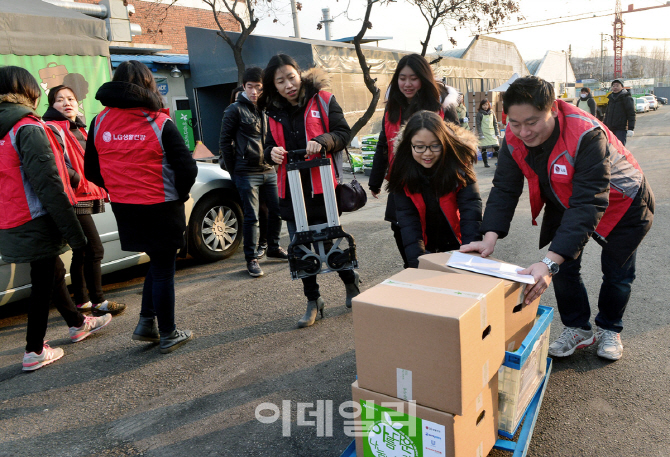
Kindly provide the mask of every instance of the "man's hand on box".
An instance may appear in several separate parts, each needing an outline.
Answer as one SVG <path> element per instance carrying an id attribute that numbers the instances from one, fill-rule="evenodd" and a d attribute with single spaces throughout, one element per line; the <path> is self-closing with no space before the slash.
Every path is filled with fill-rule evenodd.
<path id="1" fill-rule="evenodd" d="M 546 290 L 551 282 L 552 278 L 547 265 L 542 262 L 538 262 L 525 269 L 518 272 L 520 274 L 533 276 L 536 282 L 531 288 L 527 287 L 525 295 L 525 303 L 530 304 L 542 295 Z"/>

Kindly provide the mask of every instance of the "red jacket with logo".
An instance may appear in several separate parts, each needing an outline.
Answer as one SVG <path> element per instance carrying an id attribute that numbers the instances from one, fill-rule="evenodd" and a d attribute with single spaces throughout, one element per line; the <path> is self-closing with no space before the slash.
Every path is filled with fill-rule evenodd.
<path id="1" fill-rule="evenodd" d="M 63 184 L 63 188 L 71 203 L 76 204 L 75 194 L 69 184 L 69 179 L 63 154 L 53 132 L 38 118 L 33 115 L 28 115 L 15 124 L 13 128 L 0 141 L 0 187 L 3 191 L 1 195 L 4 201 L 0 201 L 0 229 L 8 229 L 18 227 L 47 213 L 22 169 L 22 159 L 16 144 L 16 138 L 20 129 L 27 125 L 34 125 L 43 129 L 49 141 L 51 148 L 54 153 L 57 170 Z"/>
<path id="2" fill-rule="evenodd" d="M 575 172 L 574 165 L 581 140 L 585 134 L 600 127 L 607 135 L 611 167 L 609 205 L 596 228 L 595 233 L 603 238 L 607 237 L 629 208 L 642 184 L 643 176 L 642 170 L 633 156 L 614 135 L 595 118 L 572 105 L 558 100 L 558 119 L 560 130 L 560 135 L 548 160 L 548 174 L 552 191 L 565 209 L 569 208 L 569 200 L 572 195 L 572 179 Z M 546 201 L 541 194 L 539 178 L 526 161 L 528 153 L 527 146 L 508 129 L 506 131 L 506 143 L 515 161 L 528 181 L 533 225 Z"/>
<path id="3" fill-rule="evenodd" d="M 107 107 L 97 116 L 93 131 L 95 148 L 97 149 L 100 172 L 112 202 L 142 205 L 148 205 L 179 200 L 175 184 L 174 171 L 167 161 L 162 143 L 162 130 L 169 118 L 166 114 L 153 112 L 140 108 L 132 108 L 124 109 Z"/>
<path id="4" fill-rule="evenodd" d="M 307 142 L 329 131 L 329 124 L 328 111 L 332 94 L 321 90 L 308 101 L 305 110 L 304 119 L 306 138 Z M 284 129 L 282 125 L 271 117 L 268 120 L 271 133 L 277 145 L 286 149 L 286 142 L 284 136 Z M 278 194 L 280 198 L 285 198 L 286 192 L 287 169 L 286 171 L 287 158 L 285 155 L 284 162 L 278 166 Z M 320 171 L 319 167 L 311 168 L 311 183 L 314 194 L 323 194 Z M 327 152 L 325 156 L 331 160 L 331 169 L 333 176 L 333 182 L 337 187 L 337 179 L 331 153 Z M 318 153 L 305 158 L 311 160 L 321 157 Z"/>
<path id="5" fill-rule="evenodd" d="M 57 121 L 54 120 L 45 122 L 49 125 L 55 127 L 63 140 L 65 147 L 65 153 L 69 159 L 73 169 L 80 175 L 80 182 L 76 189 L 74 189 L 77 202 L 99 200 L 106 198 L 106 194 L 104 190 L 87 180 L 84 174 L 84 151 L 77 139 L 70 130 L 70 122 L 66 120 L 62 121 Z M 87 137 L 87 131 L 83 128 L 78 128 L 85 140 Z"/>

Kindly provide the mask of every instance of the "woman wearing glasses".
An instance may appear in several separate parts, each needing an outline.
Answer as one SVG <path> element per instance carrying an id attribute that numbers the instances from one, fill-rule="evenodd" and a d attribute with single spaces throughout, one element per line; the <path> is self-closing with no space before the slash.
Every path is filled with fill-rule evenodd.
<path id="1" fill-rule="evenodd" d="M 428 111 L 420 111 L 410 118 L 403 131 L 399 132 L 396 144 L 394 163 L 386 189 L 395 197 L 396 214 L 409 267 L 418 268 L 418 259 L 422 254 L 449 251 L 475 240 L 482 240 L 479 230 L 482 219 L 482 204 L 474 170 L 477 147 L 477 140 L 474 135 L 459 126 L 445 123 L 438 114 Z"/>
<path id="2" fill-rule="evenodd" d="M 446 86 L 441 87 L 436 83 L 432 69 L 424 57 L 417 54 L 410 54 L 402 58 L 399 62 L 388 89 L 387 96 L 387 104 L 382 128 L 374 157 L 372 170 L 369 180 L 369 187 L 373 197 L 378 198 L 384 179 L 388 179 L 394 158 L 393 152 L 395 139 L 402 125 L 416 112 L 423 110 L 428 110 L 437 113 L 447 121 L 458 124 L 458 116 L 456 111 L 458 92 L 454 88 Z M 408 261 L 403 248 L 403 243 L 398 223 L 395 216 L 394 194 L 389 194 L 384 220 L 390 221 L 398 249 L 403 259 L 404 267 L 408 268 Z"/>

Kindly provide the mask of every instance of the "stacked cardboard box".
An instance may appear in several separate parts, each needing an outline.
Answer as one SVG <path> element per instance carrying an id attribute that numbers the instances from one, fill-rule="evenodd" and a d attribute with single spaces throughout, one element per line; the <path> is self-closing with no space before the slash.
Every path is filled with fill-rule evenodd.
<path id="1" fill-rule="evenodd" d="M 519 348 L 523 340 L 532 328 L 534 324 L 539 304 L 540 298 L 537 298 L 531 305 L 525 304 L 523 300 L 524 296 L 525 284 L 513 281 L 503 280 L 505 291 L 505 302 L 504 307 L 505 321 L 505 350 L 510 352 L 515 351 Z M 440 271 L 452 273 L 483 276 L 472 272 L 460 269 L 449 267 L 447 264 L 451 257 L 451 253 L 445 253 L 427 254 L 419 258 L 419 269 L 423 269 Z M 472 254 L 478 257 L 480 254 Z M 498 260 L 489 257 L 490 260 Z"/>
<path id="2" fill-rule="evenodd" d="M 354 332 L 357 362 L 358 381 L 352 387 L 353 400 L 361 405 L 363 413 L 356 421 L 368 432 L 357 439 L 357 456 L 379 455 L 371 452 L 371 447 L 406 446 L 404 449 L 417 449 L 416 456 L 486 456 L 492 448 L 497 437 L 498 419 L 497 373 L 505 354 L 504 303 L 504 283 L 498 278 L 446 273 L 428 270 L 408 269 L 359 295 L 354 302 Z M 415 408 L 409 416 L 401 416 L 405 423 L 397 423 L 382 402 L 394 402 L 406 412 L 412 404 Z M 419 425 L 419 431 L 412 436 L 408 436 L 407 421 Z M 365 417 L 366 411 L 374 417 L 370 421 Z"/>

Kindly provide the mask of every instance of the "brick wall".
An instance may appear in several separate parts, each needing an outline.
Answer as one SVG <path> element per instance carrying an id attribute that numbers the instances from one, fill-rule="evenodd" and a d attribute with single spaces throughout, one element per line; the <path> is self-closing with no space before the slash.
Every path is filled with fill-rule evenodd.
<path id="1" fill-rule="evenodd" d="M 185 31 L 186 26 L 214 29 L 218 30 L 212 11 L 196 8 L 163 5 L 149 1 L 129 1 L 135 8 L 135 14 L 130 17 L 130 22 L 139 24 L 142 28 L 142 36 L 133 36 L 132 43 L 138 43 L 171 45 L 172 49 L 167 52 L 182 54 L 188 53 Z M 239 25 L 231 15 L 220 13 L 219 20 L 225 30 L 240 31 Z M 79 3 L 97 4 L 100 0 L 74 0 Z"/>

